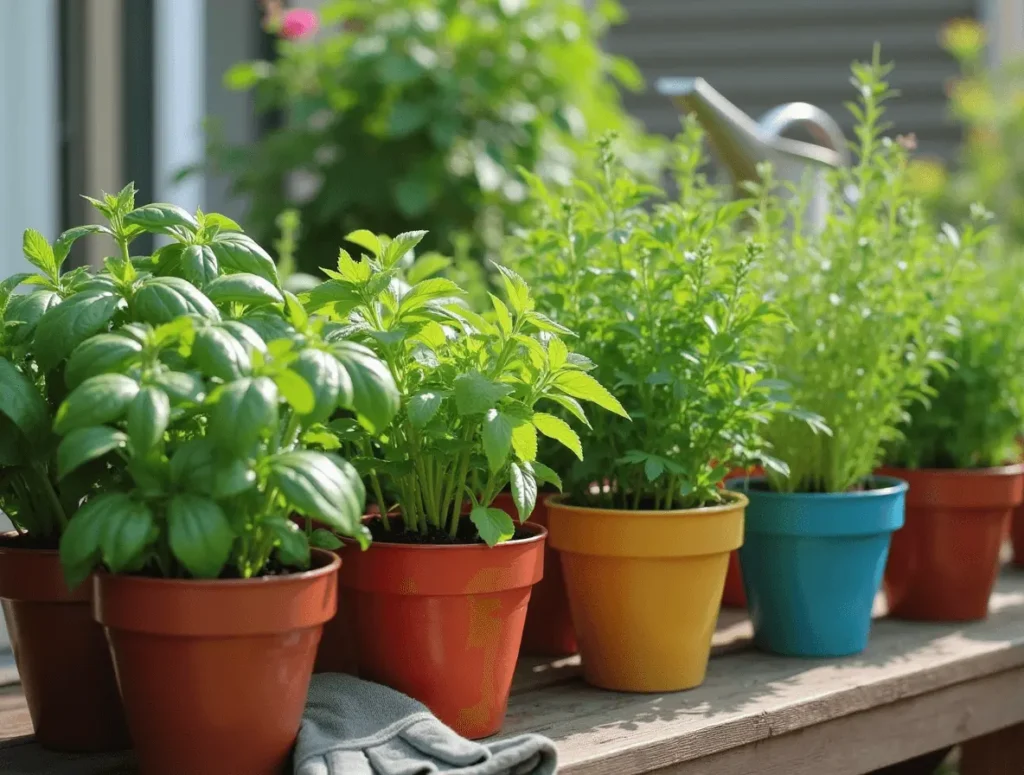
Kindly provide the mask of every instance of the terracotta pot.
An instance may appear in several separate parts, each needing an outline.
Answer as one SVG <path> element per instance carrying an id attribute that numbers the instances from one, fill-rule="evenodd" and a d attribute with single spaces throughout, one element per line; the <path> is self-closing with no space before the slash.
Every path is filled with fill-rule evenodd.
<path id="1" fill-rule="evenodd" d="M 560 553 L 574 623 L 578 637 L 585 681 L 615 691 L 648 692 L 676 691 L 701 684 L 705 675 L 730 553 L 742 543 L 745 497 L 736 493 L 729 504 L 699 509 L 663 511 L 640 511 L 585 508 L 561 502 L 561 495 L 548 500 L 551 545 Z"/>
<path id="2" fill-rule="evenodd" d="M 442 721 L 464 737 L 478 739 L 498 732 L 503 722 L 532 587 L 542 578 L 546 529 L 528 522 L 523 527 L 532 537 L 488 547 L 482 544 L 444 545 L 387 543 L 378 540 L 362 553 L 351 544 L 342 552 L 345 559 L 340 576 L 342 595 L 350 601 L 359 676 L 389 686 L 423 702 Z"/>
<path id="3" fill-rule="evenodd" d="M 1024 503 L 1015 508 L 1011 519 L 1010 530 L 1010 539 L 1012 543 L 1013 553 L 1013 563 L 1017 566 L 1024 567 Z"/>
<path id="4" fill-rule="evenodd" d="M 737 550 L 731 553 L 723 592 L 722 605 L 726 607 L 747 608 L 747 600 L 742 575 L 739 551 Z M 723 482 L 750 477 L 763 476 L 763 470 L 760 466 L 747 469 L 737 468 L 727 474 Z"/>
<path id="5" fill-rule="evenodd" d="M 528 608 L 520 653 L 527 656 L 562 657 L 576 654 L 578 650 L 576 637 L 572 622 L 560 560 L 557 553 L 548 544 L 544 550 L 544 576 L 533 589 Z M 529 522 L 548 528 L 547 500 L 551 494 L 540 494 Z M 504 510 L 516 519 L 518 515 L 511 493 L 500 493 L 493 505 Z"/>
<path id="6" fill-rule="evenodd" d="M 314 549 L 311 571 L 245 580 L 176 580 L 97 574 L 94 578 L 96 618 L 105 626 L 142 775 L 276 775 L 283 772 L 299 727 L 322 625 L 336 612 L 338 556 Z"/>
<path id="7" fill-rule="evenodd" d="M 66 586 L 57 551 L 22 549 L 9 545 L 0 547 L 0 597 L 13 651 L 37 741 L 49 749 L 71 752 L 91 752 L 114 751 L 129 747 L 130 742 L 108 647 L 102 628 L 92 619 L 92 583 L 87 581 L 71 592 Z"/>
<path id="8" fill-rule="evenodd" d="M 885 469 L 881 472 L 904 479 L 909 485 L 905 526 L 894 534 L 885 574 L 885 585 L 891 616 L 908 619 L 935 621 L 970 621 L 987 617 L 989 599 L 998 574 L 1000 550 L 1007 523 L 1014 507 L 1024 498 L 1024 463 L 996 468 L 961 470 L 923 469 L 919 470 Z"/>

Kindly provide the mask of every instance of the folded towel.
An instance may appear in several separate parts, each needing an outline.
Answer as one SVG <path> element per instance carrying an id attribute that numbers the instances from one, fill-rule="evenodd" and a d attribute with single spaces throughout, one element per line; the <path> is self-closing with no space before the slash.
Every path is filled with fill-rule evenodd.
<path id="1" fill-rule="evenodd" d="M 558 759 L 554 744 L 544 737 L 531 734 L 481 743 L 463 739 L 432 715 L 424 705 L 389 688 L 342 674 L 321 674 L 313 676 L 295 751 L 295 775 L 433 775 L 440 772 L 449 775 L 554 775 Z"/>

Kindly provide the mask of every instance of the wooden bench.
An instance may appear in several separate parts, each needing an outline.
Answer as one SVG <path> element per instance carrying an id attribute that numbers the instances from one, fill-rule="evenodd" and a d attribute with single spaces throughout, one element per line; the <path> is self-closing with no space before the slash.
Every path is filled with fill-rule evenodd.
<path id="1" fill-rule="evenodd" d="M 1001 575 L 988 621 L 969 624 L 910 623 L 880 618 L 876 623 L 868 650 L 860 656 L 837 660 L 799 660 L 764 655 L 750 647 L 751 626 L 742 612 L 723 610 L 706 684 L 689 692 L 632 696 L 590 688 L 579 679 L 579 659 L 524 661 L 518 673 L 504 733 L 538 732 L 554 739 L 560 750 L 560 772 L 570 775 L 749 775 L 860 775 L 951 745 L 964 743 L 960 775 L 1022 775 L 1024 771 L 1024 571 L 1007 570 Z M 31 728 L 21 692 L 15 687 L 0 693 L 0 739 L 29 735 Z"/>

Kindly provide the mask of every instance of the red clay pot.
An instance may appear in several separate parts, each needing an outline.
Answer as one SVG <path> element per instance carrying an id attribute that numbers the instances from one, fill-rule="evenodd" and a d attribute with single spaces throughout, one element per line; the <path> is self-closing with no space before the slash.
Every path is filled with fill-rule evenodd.
<path id="1" fill-rule="evenodd" d="M 738 551 L 733 551 L 730 555 L 722 600 L 722 605 L 726 607 L 747 608 L 747 602 Z M 727 474 L 723 482 L 749 476 L 763 476 L 763 469 L 759 467 L 748 469 L 737 468 Z"/>
<path id="2" fill-rule="evenodd" d="M 71 592 L 66 586 L 57 551 L 21 549 L 8 545 L 0 547 L 0 598 L 17 666 L 37 741 L 46 748 L 68 752 L 92 752 L 115 751 L 129 747 L 130 742 L 107 643 L 102 629 L 92 618 L 92 583 L 87 581 Z"/>
<path id="3" fill-rule="evenodd" d="M 556 551 L 546 544 L 544 555 L 544 576 L 533 589 L 527 612 L 520 653 L 527 656 L 556 657 L 570 656 L 579 652 L 575 632 L 573 627 L 560 559 Z M 548 515 L 547 500 L 551 494 L 540 494 L 529 521 L 546 529 L 548 525 Z M 500 493 L 492 505 L 505 511 L 518 520 L 518 513 L 510 493 Z"/>
<path id="4" fill-rule="evenodd" d="M 901 478 L 909 483 L 905 526 L 894 534 L 885 574 L 885 583 L 890 615 L 899 618 L 934 621 L 970 621 L 987 617 L 989 599 L 998 574 L 1000 549 L 1011 512 L 1024 498 L 1024 464 L 984 469 L 956 470 L 923 469 L 919 470 L 883 469 L 880 473 Z"/>
<path id="5" fill-rule="evenodd" d="M 94 578 L 95 616 L 106 628 L 142 775 L 277 775 L 284 772 L 300 723 L 322 625 L 336 612 L 338 557 L 329 551 L 313 550 L 311 571 L 245 580 L 176 580 L 97 574 Z"/>
<path id="6" fill-rule="evenodd" d="M 1013 561 L 1015 565 L 1024 567 L 1024 502 L 1014 510 L 1011 520 L 1010 535 L 1013 551 Z"/>
<path id="7" fill-rule="evenodd" d="M 447 545 L 403 544 L 375 541 L 365 552 L 346 546 L 340 580 L 343 597 L 349 597 L 359 676 L 391 687 L 423 702 L 439 719 L 465 738 L 477 739 L 497 733 L 503 722 L 532 588 L 542 578 L 546 529 L 528 522 L 522 527 L 533 535 L 529 538 L 488 547 L 481 544 Z"/>

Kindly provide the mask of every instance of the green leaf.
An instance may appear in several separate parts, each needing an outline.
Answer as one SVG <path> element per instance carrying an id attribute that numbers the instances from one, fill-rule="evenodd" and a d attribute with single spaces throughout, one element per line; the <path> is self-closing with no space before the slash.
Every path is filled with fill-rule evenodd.
<path id="1" fill-rule="evenodd" d="M 185 210 L 177 205 L 166 203 L 152 203 L 138 208 L 126 214 L 123 219 L 125 225 L 134 225 L 151 232 L 167 233 L 177 236 L 185 234 L 194 234 L 198 229 L 198 224 L 194 217 Z"/>
<path id="2" fill-rule="evenodd" d="M 121 418 L 140 391 L 140 385 L 134 380 L 121 374 L 103 374 L 86 379 L 69 394 L 58 410 L 54 423 L 54 429 L 58 434 L 65 435 L 74 429 L 102 425 L 113 422 Z"/>
<path id="3" fill-rule="evenodd" d="M 460 415 L 482 414 L 495 407 L 499 400 L 513 392 L 511 387 L 507 385 L 493 382 L 475 370 L 459 375 L 454 382 L 454 395 L 457 409 Z"/>
<path id="4" fill-rule="evenodd" d="M 276 287 L 281 287 L 275 263 L 266 251 L 247 235 L 235 232 L 221 232 L 211 241 L 210 246 L 214 253 L 222 271 L 232 273 L 248 273 L 262 277 Z"/>
<path id="5" fill-rule="evenodd" d="M 379 239 L 374 233 L 364 229 L 360 229 L 345 235 L 344 239 L 365 249 L 375 258 L 379 257 L 382 252 L 382 247 Z"/>
<path id="6" fill-rule="evenodd" d="M 365 488 L 358 473 L 349 463 L 308 449 L 275 454 L 269 461 L 269 482 L 280 490 L 290 507 L 346 535 L 356 535 L 365 506 Z"/>
<path id="7" fill-rule="evenodd" d="M 32 443 L 48 432 L 49 412 L 45 401 L 33 382 L 7 359 L 0 356 L 0 411 L 10 419 L 25 435 Z"/>
<path id="8" fill-rule="evenodd" d="M 200 404 L 206 399 L 206 388 L 201 378 L 193 374 L 182 372 L 165 372 L 154 377 L 154 381 L 167 393 L 173 404 L 185 403 L 192 404 Z"/>
<path id="9" fill-rule="evenodd" d="M 523 421 L 515 425 L 512 432 L 512 445 L 517 457 L 523 460 L 531 462 L 536 459 L 538 446 L 536 429 L 530 421 Z"/>
<path id="10" fill-rule="evenodd" d="M 650 482 L 657 480 L 665 470 L 665 466 L 664 462 L 661 458 L 652 455 L 647 457 L 644 463 L 644 470 L 646 478 Z"/>
<path id="11" fill-rule="evenodd" d="M 308 424 L 324 422 L 333 414 L 340 400 L 351 405 L 353 390 L 349 377 L 331 353 L 315 349 L 306 349 L 299 353 L 295 361 L 290 364 L 290 368 L 301 377 L 312 391 L 313 399 L 312 408 L 303 414 L 308 415 L 306 419 Z"/>
<path id="12" fill-rule="evenodd" d="M 289 520 L 281 518 L 274 518 L 264 521 L 263 525 L 271 530 L 276 540 L 278 558 L 285 566 L 304 569 L 310 566 L 310 546 L 306 535 L 299 527 Z"/>
<path id="13" fill-rule="evenodd" d="M 57 451 L 58 479 L 63 478 L 81 466 L 116 449 L 123 449 L 129 437 L 122 432 L 107 426 L 96 426 L 77 429 L 68 434 L 61 442 Z"/>
<path id="14" fill-rule="evenodd" d="M 554 384 L 565 393 L 576 398 L 592 402 L 605 409 L 628 419 L 630 417 L 616 398 L 594 378 L 585 372 L 575 371 L 559 373 L 554 380 Z"/>
<path id="15" fill-rule="evenodd" d="M 493 294 L 489 293 L 490 298 L 500 330 L 507 337 L 512 333 L 513 327 L 512 319 L 508 309 L 504 303 L 497 297 Z"/>
<path id="16" fill-rule="evenodd" d="M 414 428 L 424 428 L 437 413 L 445 396 L 439 391 L 425 391 L 411 397 L 408 402 L 407 409 L 409 419 Z"/>
<path id="17" fill-rule="evenodd" d="M 127 429 L 136 455 L 143 455 L 159 442 L 167 429 L 170 419 L 170 403 L 168 395 L 159 388 L 147 386 L 140 390 L 128 409 L 127 422 Z"/>
<path id="18" fill-rule="evenodd" d="M 217 326 L 209 326 L 202 329 L 196 334 L 192 350 L 192 361 L 204 374 L 228 382 L 249 375 L 252 369 L 252 362 L 247 348 L 226 330 Z"/>
<path id="19" fill-rule="evenodd" d="M 388 425 L 400 407 L 400 399 L 397 387 L 387 366 L 377 358 L 371 350 L 360 345 L 348 342 L 341 342 L 333 345 L 332 352 L 350 379 L 352 386 L 351 402 L 342 403 L 343 408 L 354 410 L 360 418 L 360 422 L 372 432 L 379 431 Z M 345 397 L 339 396 L 341 402 Z"/>
<path id="20" fill-rule="evenodd" d="M 574 332 L 566 327 L 558 323 L 546 316 L 536 311 L 532 311 L 527 314 L 527 318 L 538 330 L 565 336 L 575 336 Z"/>
<path id="21" fill-rule="evenodd" d="M 97 290 L 80 292 L 47 311 L 37 324 L 33 340 L 33 347 L 38 365 L 43 372 L 50 371 L 69 355 L 78 345 L 107 326 L 114 315 L 126 302 L 118 295 L 109 291 Z"/>
<path id="22" fill-rule="evenodd" d="M 37 276 L 26 273 L 17 273 L 3 280 L 0 284 L 0 313 L 6 313 L 13 293 L 23 282 Z"/>
<path id="23" fill-rule="evenodd" d="M 228 231 L 239 232 L 243 231 L 241 226 L 232 219 L 225 215 L 218 213 L 208 213 L 204 215 L 202 225 L 204 228 L 215 227 L 222 231 Z"/>
<path id="24" fill-rule="evenodd" d="M 221 508 L 213 501 L 202 496 L 189 493 L 179 493 L 172 497 L 168 506 L 168 538 L 172 553 L 194 578 L 213 579 L 220 575 L 230 556 L 235 537 L 228 520 Z"/>
<path id="25" fill-rule="evenodd" d="M 87 378 L 101 374 L 121 371 L 141 353 L 143 348 L 142 344 L 131 338 L 117 334 L 101 333 L 86 340 L 72 351 L 65 367 L 64 376 L 67 387 L 72 390 Z"/>
<path id="26" fill-rule="evenodd" d="M 568 351 L 564 343 L 556 337 L 553 337 L 548 341 L 547 350 L 550 368 L 553 372 L 563 367 L 567 361 L 568 357 Z"/>
<path id="27" fill-rule="evenodd" d="M 212 302 L 193 284 L 181 278 L 168 276 L 147 278 L 137 290 L 134 299 L 134 310 L 136 319 L 156 325 L 167 323 L 180 316 L 195 314 L 212 321 L 220 321 L 220 314 Z"/>
<path id="28" fill-rule="evenodd" d="M 393 138 L 403 138 L 421 128 L 427 123 L 430 113 L 430 106 L 422 101 L 398 101 L 393 105 L 388 122 L 388 134 Z"/>
<path id="29" fill-rule="evenodd" d="M 144 552 L 155 533 L 153 515 L 146 503 L 130 500 L 116 508 L 110 509 L 104 518 L 105 523 L 101 543 L 103 562 L 112 573 L 118 573 L 140 567 L 144 558 Z"/>
<path id="30" fill-rule="evenodd" d="M 360 286 L 366 283 L 370 278 L 372 270 L 368 261 L 355 261 L 349 253 L 343 248 L 339 250 L 339 257 L 337 269 L 340 280 L 355 286 Z"/>
<path id="31" fill-rule="evenodd" d="M 331 532 L 322 528 L 318 528 L 312 532 L 309 538 L 310 546 L 331 551 L 338 549 L 343 545 L 341 540 Z"/>
<path id="32" fill-rule="evenodd" d="M 295 328 L 301 331 L 305 329 L 309 321 L 308 313 L 295 295 L 286 291 L 284 295 L 285 308 L 288 320 Z"/>
<path id="33" fill-rule="evenodd" d="M 515 526 L 511 516 L 501 509 L 477 505 L 470 511 L 470 519 L 476 527 L 481 539 L 489 546 L 511 539 L 515 532 Z"/>
<path id="34" fill-rule="evenodd" d="M 420 243 L 427 234 L 427 231 L 411 231 L 399 234 L 390 241 L 384 250 L 381 258 L 381 262 L 384 268 L 389 268 L 397 263 Z"/>
<path id="35" fill-rule="evenodd" d="M 544 435 L 561 443 L 576 455 L 578 459 L 583 460 L 582 446 L 579 437 L 566 422 L 555 416 L 545 413 L 536 413 L 533 417 L 533 425 Z"/>
<path id="36" fill-rule="evenodd" d="M 484 422 L 482 432 L 482 440 L 489 467 L 492 472 L 497 472 L 507 460 L 511 448 L 513 425 L 513 419 L 491 408 L 487 413 Z"/>
<path id="37" fill-rule="evenodd" d="M 256 275 L 245 273 L 239 273 L 218 278 L 209 284 L 204 290 L 211 301 L 218 304 L 230 302 L 234 302 L 250 305 L 269 303 L 284 303 L 284 298 L 279 290 L 272 284 L 263 278 Z"/>
<path id="38" fill-rule="evenodd" d="M 463 291 L 459 286 L 450 280 L 443 278 L 431 278 L 414 285 L 400 300 L 397 314 L 399 318 L 415 310 L 422 308 L 431 301 L 439 299 L 462 295 Z"/>
<path id="39" fill-rule="evenodd" d="M 278 421 L 278 391 L 274 382 L 266 377 L 243 378 L 228 384 L 211 394 L 207 401 L 215 401 L 210 413 L 209 426 L 209 435 L 217 445 L 239 456 L 248 456 L 254 443 L 262 436 L 269 434 Z"/>
<path id="40" fill-rule="evenodd" d="M 546 393 L 543 397 L 551 400 L 557 403 L 568 411 L 577 419 L 584 423 L 588 428 L 592 427 L 585 413 L 581 404 L 575 399 L 570 396 L 550 393 Z"/>
<path id="41" fill-rule="evenodd" d="M 189 440 L 176 449 L 170 460 L 169 470 L 172 482 L 176 488 L 217 498 L 233 497 L 252 488 L 256 481 L 255 472 L 243 461 L 217 448 L 210 439 L 203 437 Z"/>
<path id="42" fill-rule="evenodd" d="M 90 574 L 101 559 L 113 573 L 139 567 L 153 532 L 153 514 L 147 506 L 124 493 L 105 493 L 90 497 L 71 519 L 61 538 L 60 557 L 68 586 L 73 589 L 79 586 Z"/>
<path id="43" fill-rule="evenodd" d="M 257 351 L 263 354 L 267 354 L 268 348 L 266 341 L 249 325 L 240 321 L 232 320 L 224 320 L 217 324 L 217 326 L 231 335 L 244 347 L 246 351 L 251 357 L 253 352 Z"/>
<path id="44" fill-rule="evenodd" d="M 58 267 L 53 249 L 46 238 L 39 232 L 33 229 L 25 229 L 23 236 L 23 252 L 28 261 L 39 269 L 47 276 L 55 279 L 58 274 Z"/>
<path id="45" fill-rule="evenodd" d="M 83 236 L 94 234 L 100 234 L 113 235 L 110 229 L 98 224 L 89 224 L 71 228 L 63 232 L 53 245 L 53 251 L 58 269 L 63 265 L 74 243 Z"/>
<path id="46" fill-rule="evenodd" d="M 517 315 L 522 315 L 533 308 L 532 302 L 530 298 L 529 289 L 522 277 L 512 270 L 500 264 L 494 263 L 495 268 L 499 271 L 510 304 Z M 538 313 L 533 313 L 530 319 L 544 317 Z"/>
<path id="47" fill-rule="evenodd" d="M 179 271 L 184 278 L 199 288 L 205 289 L 208 285 L 217 279 L 219 274 L 219 267 L 216 255 L 209 245 L 188 245 L 183 247 L 180 254 Z"/>
<path id="48" fill-rule="evenodd" d="M 446 269 L 452 265 L 452 259 L 438 254 L 428 254 L 418 259 L 409 270 L 406 275 L 406 281 L 413 285 L 422 281 L 433 275 Z"/>
<path id="49" fill-rule="evenodd" d="M 517 463 L 513 462 L 510 467 L 510 481 L 513 498 L 516 505 L 521 523 L 527 521 L 535 510 L 538 488 L 532 465 L 528 462 Z"/>
<path id="50" fill-rule="evenodd" d="M 17 295 L 10 299 L 5 316 L 5 320 L 7 335 L 11 344 L 20 345 L 25 343 L 32 339 L 38 324 L 47 311 L 59 305 L 62 301 L 60 294 L 50 289 L 42 289 L 33 291 L 25 295 Z"/>
<path id="51" fill-rule="evenodd" d="M 313 411 L 316 405 L 316 397 L 310 384 L 299 374 L 292 370 L 288 369 L 280 372 L 274 378 L 280 393 L 298 414 L 303 415 L 308 414 Z"/>
<path id="52" fill-rule="evenodd" d="M 534 461 L 532 464 L 534 474 L 537 482 L 541 484 L 549 483 L 555 485 L 560 492 L 563 487 L 561 479 L 557 473 L 547 466 L 539 462 Z"/>

